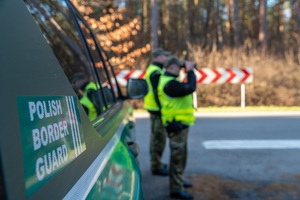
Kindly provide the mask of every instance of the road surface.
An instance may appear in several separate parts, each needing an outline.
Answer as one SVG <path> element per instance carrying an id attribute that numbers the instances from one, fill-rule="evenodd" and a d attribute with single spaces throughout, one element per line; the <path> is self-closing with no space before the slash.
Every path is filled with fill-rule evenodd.
<path id="1" fill-rule="evenodd" d="M 195 199 L 209 199 L 213 200 L 226 199 L 252 199 L 256 200 L 265 199 L 281 199 L 285 200 L 300 199 L 300 112 L 278 112 L 264 113 L 260 112 L 256 113 L 196 113 L 197 118 L 195 125 L 190 128 L 188 143 L 188 161 L 185 176 L 191 180 L 194 187 L 188 191 L 194 194 Z M 140 147 L 139 159 L 142 173 L 144 194 L 145 200 L 169 199 L 169 186 L 168 177 L 152 176 L 150 171 L 149 150 L 150 121 L 147 114 L 136 113 L 136 137 Z M 167 143 L 163 158 L 164 163 L 168 163 L 169 155 L 169 147 Z"/>

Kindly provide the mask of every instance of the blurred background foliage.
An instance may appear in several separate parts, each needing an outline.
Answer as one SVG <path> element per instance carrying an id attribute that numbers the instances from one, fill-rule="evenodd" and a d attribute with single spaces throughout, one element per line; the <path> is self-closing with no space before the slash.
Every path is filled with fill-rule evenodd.
<path id="1" fill-rule="evenodd" d="M 116 72 L 125 69 L 146 69 L 151 61 L 151 50 L 161 46 L 182 58 L 196 61 L 198 68 L 204 67 L 213 68 L 252 67 L 254 72 L 254 82 L 246 85 L 246 105 L 257 106 L 267 105 L 284 106 L 300 106 L 300 0 L 176 0 L 71 0 L 84 16 L 85 20 L 91 25 L 103 49 L 106 53 Z M 198 84 L 197 89 L 198 107 L 215 106 L 240 106 L 240 84 Z M 143 101 L 133 101 L 134 107 L 143 108 Z"/>

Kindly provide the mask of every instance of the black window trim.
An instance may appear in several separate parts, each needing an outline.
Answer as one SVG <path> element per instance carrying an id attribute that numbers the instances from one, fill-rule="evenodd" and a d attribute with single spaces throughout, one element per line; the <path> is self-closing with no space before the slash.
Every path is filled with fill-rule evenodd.
<path id="1" fill-rule="evenodd" d="M 70 8 L 74 14 L 76 18 L 76 23 L 80 23 L 78 22 L 78 18 L 88 29 L 93 40 L 95 41 L 96 49 L 104 66 L 104 70 L 108 79 L 108 81 L 111 87 L 113 88 L 113 84 L 111 80 L 112 75 L 115 81 L 118 93 L 118 96 L 122 98 L 120 99 L 124 99 L 124 98 L 122 94 L 117 80 L 114 72 L 113 68 L 108 61 L 108 59 L 106 63 L 105 60 L 107 59 L 104 59 L 103 54 L 105 54 L 104 52 L 99 45 L 99 42 L 95 36 L 94 32 L 92 31 L 87 23 L 83 18 L 82 16 L 73 5 L 74 4 L 70 3 Z M 80 30 L 82 37 L 85 37 L 79 25 L 79 24 L 77 25 Z M 112 90 L 114 100 L 116 103 L 117 99 L 114 92 Z M 111 73 L 108 72 L 108 68 L 107 63 L 108 63 L 111 70 Z M 95 70 L 95 65 L 94 66 L 94 70 L 98 77 L 99 78 L 99 76 L 97 70 Z M 85 40 L 85 45 L 89 45 L 86 42 Z M 107 106 L 107 101 L 106 103 L 106 108 Z M 94 61 L 92 62 L 95 64 Z M 99 80 L 97 81 L 101 82 Z"/>
<path id="2" fill-rule="evenodd" d="M 71 2 L 67 0 L 65 0 L 69 9 L 70 13 L 75 25 L 75 27 L 77 30 L 79 34 L 79 36 L 83 44 L 84 48 L 84 49 L 87 54 L 88 59 L 91 61 L 92 65 L 90 65 L 91 70 L 93 73 L 94 71 L 93 76 L 94 80 L 97 80 L 98 83 L 100 83 L 99 76 L 96 69 L 95 68 L 95 62 L 89 48 L 85 37 L 84 36 L 84 35 L 77 19 L 76 12 L 76 8 L 75 10 Z M 103 101 L 105 105 L 101 105 L 102 103 L 103 104 L 102 102 L 98 102 L 101 106 L 105 106 L 105 110 L 101 109 L 102 111 L 103 112 L 99 115 L 97 117 L 95 120 L 99 118 L 99 116 L 105 112 L 108 108 L 107 103 L 104 97 L 105 97 L 101 84 L 98 84 L 101 94 L 101 98 Z M 85 22 L 81 19 L 83 23 Z M 95 73 L 96 75 L 95 77 L 94 75 Z M 100 95 L 99 92 L 98 94 Z"/>
<path id="3" fill-rule="evenodd" d="M 124 98 L 124 96 L 123 96 L 118 82 L 114 71 L 112 66 L 111 65 L 108 60 L 105 62 L 106 59 L 104 59 L 103 54 L 107 57 L 105 53 L 102 49 L 99 42 L 94 33 L 90 28 L 88 24 L 83 18 L 82 14 L 80 13 L 79 12 L 72 3 L 68 1 L 70 5 L 69 6 L 72 11 L 77 18 L 81 20 L 84 25 L 88 28 L 94 41 L 99 55 L 105 67 L 104 68 L 105 71 L 107 76 L 110 77 L 112 75 L 115 81 L 118 92 L 119 98 L 120 96 L 123 100 Z M 109 74 L 107 66 L 107 62 L 111 70 L 111 75 Z M 113 85 L 110 78 L 108 80 L 111 86 Z M 116 96 L 114 95 L 115 100 L 117 100 Z M 76 18 L 76 23 L 78 23 L 77 19 Z M 81 32 L 79 25 L 78 26 Z"/>

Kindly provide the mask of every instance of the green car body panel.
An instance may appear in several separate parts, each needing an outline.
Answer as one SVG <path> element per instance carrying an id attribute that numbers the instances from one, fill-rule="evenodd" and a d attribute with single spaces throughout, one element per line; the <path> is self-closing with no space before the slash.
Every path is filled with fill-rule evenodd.
<path id="1" fill-rule="evenodd" d="M 27 4 L 19 0 L 1 0 L 0 5 L 1 30 L 0 35 L 0 82 L 3 87 L 1 96 L 0 145 L 0 199 L 143 199 L 143 194 L 141 186 L 141 175 L 137 158 L 130 149 L 134 141 L 134 121 L 131 106 L 126 99 L 120 96 L 102 112 L 95 121 L 90 121 L 61 65 L 43 33 L 28 10 Z"/>

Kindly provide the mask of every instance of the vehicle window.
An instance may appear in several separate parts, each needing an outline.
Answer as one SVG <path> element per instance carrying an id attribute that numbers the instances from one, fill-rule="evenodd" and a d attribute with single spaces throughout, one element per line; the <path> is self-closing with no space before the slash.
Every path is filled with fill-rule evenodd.
<path id="1" fill-rule="evenodd" d="M 104 58 L 107 67 L 106 67 L 109 79 L 112 85 L 113 91 L 116 97 L 118 97 L 122 95 L 119 93 L 120 91 L 118 87 L 120 87 L 116 84 L 118 84 L 116 80 L 116 77 L 114 76 L 114 72 L 112 67 L 111 66 L 109 62 L 107 62 L 109 60 L 106 55 L 102 52 L 102 57 L 105 58 L 105 60 Z"/>
<path id="2" fill-rule="evenodd" d="M 26 1 L 29 10 L 42 30 L 44 35 L 51 47 L 60 64 L 73 87 L 90 120 L 93 120 L 102 113 L 105 106 L 98 81 L 98 77 L 95 76 L 93 64 L 83 43 L 82 40 L 67 6 L 67 3 L 63 0 L 59 1 L 43 0 L 36 0 Z M 96 59 L 97 65 L 101 66 L 102 62 Z"/>
<path id="3" fill-rule="evenodd" d="M 89 28 L 85 25 L 81 19 L 78 19 L 80 27 L 87 43 L 88 48 L 93 61 L 93 64 L 95 68 L 98 80 L 98 82 L 101 86 L 101 92 L 103 95 L 105 100 L 105 104 L 107 108 L 111 107 L 111 106 L 116 100 L 114 94 L 113 89 L 111 86 L 111 81 L 107 74 L 107 72 L 105 64 L 103 61 L 102 55 L 100 54 L 100 50 L 94 38 L 93 37 L 91 32 Z"/>

